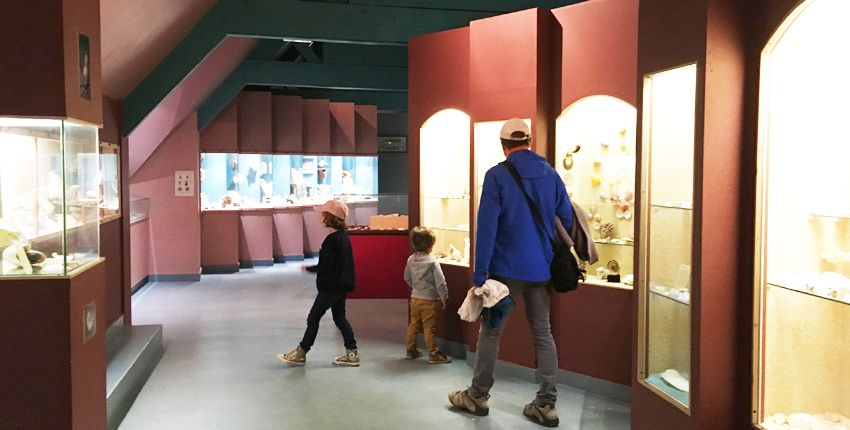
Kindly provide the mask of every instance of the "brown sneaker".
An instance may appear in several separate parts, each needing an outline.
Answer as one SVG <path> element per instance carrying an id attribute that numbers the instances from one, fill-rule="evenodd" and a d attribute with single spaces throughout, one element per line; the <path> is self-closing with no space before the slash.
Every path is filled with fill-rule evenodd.
<path id="1" fill-rule="evenodd" d="M 352 367 L 359 367 L 360 363 L 359 357 L 357 349 L 346 349 L 346 353 L 344 355 L 336 357 L 333 362 L 334 365 Z"/>
<path id="2" fill-rule="evenodd" d="M 489 410 L 488 403 L 489 395 L 478 398 L 473 398 L 469 393 L 468 388 L 467 390 L 451 392 L 448 396 L 451 404 L 455 407 L 477 416 L 485 416 L 489 414 Z"/>
<path id="3" fill-rule="evenodd" d="M 451 358 L 438 351 L 439 352 L 431 353 L 428 362 L 430 364 L 447 364 L 452 362 Z"/>
<path id="4" fill-rule="evenodd" d="M 416 359 L 422 356 L 423 354 L 417 349 L 413 349 L 411 350 L 407 350 L 405 358 L 409 360 Z"/>
<path id="5" fill-rule="evenodd" d="M 540 425 L 547 427 L 557 427 L 559 424 L 559 419 L 554 405 L 538 406 L 533 403 L 529 403 L 524 406 L 523 411 L 524 415 Z"/>
<path id="6" fill-rule="evenodd" d="M 293 350 L 288 353 L 281 353 L 277 354 L 277 358 L 281 361 L 291 366 L 304 366 L 306 362 L 306 353 L 299 345 Z"/>

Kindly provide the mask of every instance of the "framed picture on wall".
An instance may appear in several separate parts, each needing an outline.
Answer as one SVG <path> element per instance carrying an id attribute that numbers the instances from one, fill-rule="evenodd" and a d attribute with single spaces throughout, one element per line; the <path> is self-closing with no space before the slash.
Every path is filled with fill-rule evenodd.
<path id="1" fill-rule="evenodd" d="M 91 80 L 90 45 L 89 37 L 85 34 L 79 33 L 78 39 L 79 49 L 79 66 L 80 88 L 80 96 L 84 99 L 91 100 Z"/>

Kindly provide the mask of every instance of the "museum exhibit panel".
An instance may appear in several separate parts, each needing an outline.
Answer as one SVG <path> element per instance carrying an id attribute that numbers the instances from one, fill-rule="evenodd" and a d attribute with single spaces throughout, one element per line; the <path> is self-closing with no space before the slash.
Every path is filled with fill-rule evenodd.
<path id="1" fill-rule="evenodd" d="M 442 264 L 447 264 L 468 267 L 470 252 L 470 197 L 469 188 L 470 162 L 470 120 L 468 115 L 456 109 L 448 109 L 436 113 L 426 120 L 419 131 L 419 158 L 420 168 L 424 175 L 420 181 L 421 215 L 421 226 L 427 227 L 433 230 L 437 239 L 434 248 L 434 254 Z"/>
<path id="2" fill-rule="evenodd" d="M 640 381 L 654 391 L 683 408 L 688 408 L 690 403 L 690 352 L 691 316 L 690 299 L 694 172 L 693 174 L 695 103 L 697 66 L 693 64 L 648 75 L 644 79 L 642 158 L 643 162 L 642 195 L 643 201 L 641 227 L 643 242 L 640 257 L 641 268 L 639 310 L 640 337 L 638 363 Z"/>
<path id="3" fill-rule="evenodd" d="M 635 136 L 636 108 L 615 97 L 597 95 L 583 98 L 566 109 L 559 117 L 556 124 L 556 146 L 555 167 L 564 182 L 570 198 L 586 212 L 592 229 L 591 233 L 599 255 L 599 262 L 584 268 L 587 272 L 586 284 L 590 284 L 631 289 L 634 282 L 633 259 L 634 255 L 635 171 Z"/>
<path id="4" fill-rule="evenodd" d="M 76 269 L 99 258 L 99 223 L 101 196 L 97 127 L 68 120 L 9 118 L 0 118 L 0 149 L 4 155 L 0 160 L 0 246 L 2 250 L 1 276 L 34 275 L 69 275 Z"/>
<path id="5" fill-rule="evenodd" d="M 846 76 L 850 61 L 844 54 L 850 35 L 845 19 L 850 13 L 850 3 L 834 0 L 807 0 L 798 5 L 777 29 L 761 53 L 758 140 L 759 149 L 756 210 L 755 260 L 754 385 L 753 423 L 766 430 L 793 428 L 820 429 L 850 429 L 850 248 L 850 173 L 846 166 L 850 156 L 850 145 L 843 127 L 850 115 L 850 109 L 845 101 L 850 95 L 850 84 Z"/>

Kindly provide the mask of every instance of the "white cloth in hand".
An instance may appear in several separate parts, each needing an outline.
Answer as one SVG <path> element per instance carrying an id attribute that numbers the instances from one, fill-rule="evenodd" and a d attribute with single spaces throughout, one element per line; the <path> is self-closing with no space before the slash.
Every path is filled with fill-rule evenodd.
<path id="1" fill-rule="evenodd" d="M 498 281 L 489 278 L 480 288 L 475 288 L 475 294 L 483 299 L 483 307 L 490 308 L 496 304 L 510 293 L 508 287 L 504 284 Z"/>
<path id="2" fill-rule="evenodd" d="M 468 322 L 474 322 L 478 319 L 483 309 L 483 302 L 482 298 L 476 295 L 474 291 L 478 289 L 474 287 L 468 290 L 466 297 L 457 312 L 462 320 Z"/>

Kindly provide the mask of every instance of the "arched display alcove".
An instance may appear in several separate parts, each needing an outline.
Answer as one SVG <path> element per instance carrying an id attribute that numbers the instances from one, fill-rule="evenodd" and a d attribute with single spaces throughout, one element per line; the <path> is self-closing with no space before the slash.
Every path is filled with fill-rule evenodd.
<path id="1" fill-rule="evenodd" d="M 437 239 L 434 248 L 434 253 L 441 263 L 465 266 L 469 265 L 470 169 L 470 137 L 471 127 L 469 115 L 457 109 L 445 109 L 434 114 L 425 121 L 420 129 L 420 171 L 423 172 L 420 182 L 420 192 L 421 224 L 433 230 Z"/>
<path id="2" fill-rule="evenodd" d="M 850 168 L 850 139 L 846 127 L 850 112 L 850 80 L 847 76 L 850 60 L 847 54 L 850 30 L 845 21 L 850 15 L 850 3 L 845 0 L 807 0 L 800 4 L 776 31 L 762 52 L 760 84 L 758 193 L 756 225 L 756 292 L 754 422 L 765 429 L 796 428 L 823 429 L 850 428 Z"/>
<path id="3" fill-rule="evenodd" d="M 610 96 L 596 95 L 581 99 L 565 109 L 556 121 L 556 152 L 555 167 L 563 180 L 571 197 L 588 213 L 593 229 L 593 235 L 599 255 L 599 261 L 588 268 L 588 284 L 631 289 L 633 284 L 635 176 L 636 150 L 635 140 L 636 108 L 625 101 Z M 574 153 L 577 146 L 581 149 Z"/>

